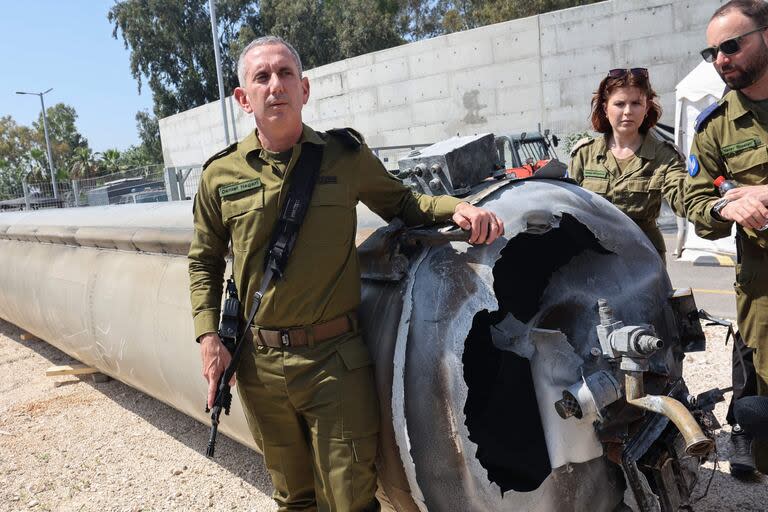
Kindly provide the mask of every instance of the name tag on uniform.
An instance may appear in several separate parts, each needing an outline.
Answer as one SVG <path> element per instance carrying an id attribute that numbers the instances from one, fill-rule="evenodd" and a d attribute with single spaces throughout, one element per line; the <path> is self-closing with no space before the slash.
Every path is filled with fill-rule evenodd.
<path id="1" fill-rule="evenodd" d="M 754 149 L 761 145 L 759 139 L 752 139 L 724 146 L 721 148 L 721 152 L 722 156 L 727 158 L 735 155 L 744 151 Z"/>
<path id="2" fill-rule="evenodd" d="M 221 198 L 241 193 L 242 192 L 262 187 L 261 180 L 258 178 L 252 180 L 219 187 L 219 194 Z"/>
<path id="3" fill-rule="evenodd" d="M 608 174 L 608 172 L 604 170 L 593 170 L 585 169 L 583 173 L 585 178 L 593 178 L 606 179 Z"/>
<path id="4" fill-rule="evenodd" d="M 323 176 L 318 176 L 317 181 L 318 185 L 337 184 L 338 180 L 337 176 L 325 175 L 321 175 Z"/>

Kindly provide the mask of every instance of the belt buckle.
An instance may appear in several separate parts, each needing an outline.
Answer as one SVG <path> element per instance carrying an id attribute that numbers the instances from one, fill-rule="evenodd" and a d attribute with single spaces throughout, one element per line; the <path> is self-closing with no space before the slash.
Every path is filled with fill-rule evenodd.
<path id="1" fill-rule="evenodd" d="M 287 330 L 280 330 L 279 332 L 281 343 L 284 347 L 287 347 L 291 345 L 289 331 Z"/>

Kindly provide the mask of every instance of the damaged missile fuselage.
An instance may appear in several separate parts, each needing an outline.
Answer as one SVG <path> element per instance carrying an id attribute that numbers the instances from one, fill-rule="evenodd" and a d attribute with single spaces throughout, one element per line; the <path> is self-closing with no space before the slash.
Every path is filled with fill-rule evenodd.
<path id="1" fill-rule="evenodd" d="M 397 289 L 400 330 L 392 354 L 391 414 L 394 426 L 393 438 L 382 442 L 396 445 L 398 454 L 382 453 L 383 481 L 389 495 L 402 495 L 420 510 L 613 510 L 625 500 L 644 510 L 675 510 L 688 503 L 699 465 L 714 444 L 696 420 L 706 412 L 689 410 L 689 394 L 681 375 L 685 350 L 704 348 L 701 327 L 684 320 L 697 313 L 690 293 L 673 293 L 664 265 L 654 248 L 632 221 L 604 200 L 565 180 L 533 180 L 490 183 L 470 196 L 505 220 L 506 235 L 491 246 L 471 246 L 457 241 L 432 245 L 410 254 L 410 270 Z M 377 332 L 383 296 L 372 291 L 392 285 L 365 280 L 364 309 Z M 573 409 L 562 410 L 566 396 Z"/>
<path id="2" fill-rule="evenodd" d="M 505 235 L 490 245 L 470 246 L 460 230 L 387 225 L 362 205 L 358 205 L 357 243 L 363 281 L 360 319 L 375 365 L 382 420 L 378 466 L 381 482 L 396 511 L 613 511 L 624 501 L 641 510 L 675 510 L 687 504 L 703 456 L 710 450 L 712 418 L 693 406 L 681 374 L 685 351 L 704 347 L 691 293 L 674 293 L 660 256 L 635 223 L 603 199 L 562 178 L 562 164 L 544 165 L 532 179 L 516 180 L 494 168 L 463 174 L 462 166 L 497 160 L 450 153 L 480 140 L 476 151 L 494 150 L 492 134 L 440 146 L 420 162 L 418 153 L 410 156 L 400 174 L 404 182 L 420 193 L 454 193 L 495 212 L 505 223 Z M 189 304 L 186 253 L 193 229 L 189 201 L 4 214 L 0 221 L 0 249 L 5 257 L 0 272 L 0 315 L 80 360 L 167 403 L 205 423 L 208 419 L 200 405 L 206 391 L 194 345 Z M 220 431 L 254 448 L 238 399 Z"/>

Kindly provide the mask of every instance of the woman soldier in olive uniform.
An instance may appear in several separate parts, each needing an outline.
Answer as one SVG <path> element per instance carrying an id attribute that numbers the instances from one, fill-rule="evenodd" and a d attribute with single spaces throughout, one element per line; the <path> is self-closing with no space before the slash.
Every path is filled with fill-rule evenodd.
<path id="1" fill-rule="evenodd" d="M 656 223 L 660 211 L 662 197 L 666 198 L 677 215 L 684 216 L 682 189 L 686 174 L 684 158 L 672 143 L 661 140 L 649 133 L 660 117 L 662 112 L 648 78 L 648 71 L 644 68 L 612 69 L 600 83 L 597 92 L 593 95 L 591 121 L 594 130 L 604 135 L 600 137 L 583 139 L 576 144 L 571 153 L 570 176 L 583 187 L 604 197 L 637 223 L 653 244 L 664 261 L 666 249 L 662 235 Z"/>

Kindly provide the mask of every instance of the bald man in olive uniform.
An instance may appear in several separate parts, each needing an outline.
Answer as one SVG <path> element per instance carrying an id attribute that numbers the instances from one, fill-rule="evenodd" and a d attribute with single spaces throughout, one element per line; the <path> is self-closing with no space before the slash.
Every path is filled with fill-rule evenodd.
<path id="1" fill-rule="evenodd" d="M 238 391 L 255 440 L 260 446 L 275 489 L 273 496 L 280 510 L 360 511 L 377 510 L 375 467 L 379 418 L 370 356 L 358 330 L 355 312 L 360 302 L 361 281 L 355 241 L 356 219 L 355 207 L 359 200 L 386 220 L 399 216 L 409 225 L 453 221 L 470 232 L 470 243 L 490 243 L 503 234 L 503 222 L 492 213 L 448 196 L 432 197 L 414 193 L 390 176 L 356 131 L 348 129 L 319 133 L 302 123 L 301 111 L 309 96 L 309 84 L 296 51 L 282 39 L 270 36 L 253 41 L 243 50 L 238 63 L 239 86 L 234 95 L 243 110 L 255 117 L 256 131 L 207 161 L 195 200 L 193 241 L 189 250 L 191 299 L 196 336 L 200 344 L 204 376 L 209 382 L 208 404 L 213 402 L 216 383 L 231 359 L 217 334 L 226 253 L 231 239 L 236 285 L 248 311 L 263 275 L 265 254 L 297 161 L 303 152 L 320 155 L 320 170 L 309 208 L 283 277 L 265 293 L 237 372 Z"/>
<path id="2" fill-rule="evenodd" d="M 768 3 L 761 0 L 737 0 L 726 3 L 716 11 L 709 23 L 706 34 L 708 47 L 701 52 L 705 60 L 712 63 L 731 91 L 700 115 L 695 124 L 696 133 L 690 153 L 684 198 L 689 219 L 694 223 L 698 235 L 711 240 L 729 236 L 734 222 L 737 226 L 737 250 L 736 281 L 737 322 L 744 341 L 752 348 L 757 378 L 757 390 L 760 395 L 768 395 L 768 232 L 764 229 L 768 222 L 768 30 Z M 751 472 L 749 453 L 740 454 L 739 450 L 749 449 L 748 439 L 733 437 L 736 457 L 731 458 L 732 472 Z M 768 474 L 768 445 L 755 442 L 753 448 L 758 470 Z M 713 182 L 719 175 L 736 182 L 741 186 L 730 191 L 721 199 Z"/>

